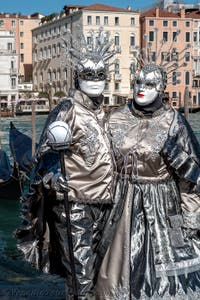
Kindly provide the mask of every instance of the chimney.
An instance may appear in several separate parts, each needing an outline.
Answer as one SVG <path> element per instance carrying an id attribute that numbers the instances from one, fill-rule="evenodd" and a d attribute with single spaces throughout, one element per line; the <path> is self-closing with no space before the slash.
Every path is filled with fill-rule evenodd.
<path id="1" fill-rule="evenodd" d="M 159 17 L 159 8 L 156 8 L 156 17 Z"/>
<path id="2" fill-rule="evenodd" d="M 181 18 L 185 18 L 185 9 L 183 8 L 181 8 L 180 13 Z"/>

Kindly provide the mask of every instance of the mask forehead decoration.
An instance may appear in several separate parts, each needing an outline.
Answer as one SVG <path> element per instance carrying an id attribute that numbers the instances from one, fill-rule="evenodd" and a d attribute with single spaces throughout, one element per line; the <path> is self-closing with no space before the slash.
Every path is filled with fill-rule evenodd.
<path id="1" fill-rule="evenodd" d="M 97 81 L 106 79 L 110 64 L 108 64 L 108 60 L 120 51 L 114 46 L 114 40 L 110 39 L 110 35 L 108 31 L 105 32 L 101 26 L 97 31 L 90 30 L 88 33 L 89 41 L 88 43 L 83 33 L 82 26 L 77 26 L 73 32 L 67 29 L 66 36 L 67 37 L 63 37 L 63 47 L 65 50 L 67 57 L 66 63 L 70 67 L 76 71 L 78 75 L 87 80 L 93 79 Z"/>

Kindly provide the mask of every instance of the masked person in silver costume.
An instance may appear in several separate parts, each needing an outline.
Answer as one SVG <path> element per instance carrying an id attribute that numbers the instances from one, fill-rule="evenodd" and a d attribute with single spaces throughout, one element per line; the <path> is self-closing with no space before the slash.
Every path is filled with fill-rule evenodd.
<path id="1" fill-rule="evenodd" d="M 119 299 L 132 300 L 158 299 L 163 300 L 174 299 L 178 300 L 199 299 L 200 295 L 200 163 L 200 146 L 190 126 L 184 117 L 167 103 L 164 99 L 164 91 L 166 84 L 166 73 L 159 65 L 151 63 L 144 65 L 137 73 L 134 86 L 134 97 L 131 107 L 125 105 L 111 112 L 109 119 L 109 127 L 118 169 L 118 185 L 115 199 L 122 204 L 122 211 L 116 210 L 114 220 L 118 218 L 114 238 L 105 255 L 98 277 L 96 299 L 111 300 Z"/>
<path id="2" fill-rule="evenodd" d="M 104 124 L 103 95 L 107 74 L 106 61 L 116 53 L 111 47 L 112 43 L 106 40 L 106 34 L 100 27 L 98 36 L 93 36 L 92 45 L 87 45 L 82 32 L 78 38 L 79 48 L 74 41 L 75 37 L 68 32 L 73 44 L 65 43 L 66 50 L 72 55 L 75 72 L 75 90 L 71 90 L 68 98 L 60 103 L 50 114 L 44 128 L 36 155 L 37 162 L 33 173 L 33 177 L 28 195 L 22 199 L 23 204 L 24 227 L 17 230 L 16 235 L 18 239 L 18 247 L 24 254 L 27 261 L 44 272 L 58 274 L 65 278 L 68 286 L 68 299 L 73 299 L 72 279 L 66 227 L 66 216 L 63 201 L 63 190 L 68 191 L 68 196 L 70 203 L 70 214 L 75 268 L 78 291 L 78 299 L 85 300 L 90 298 L 93 288 L 93 282 L 96 272 L 94 265 L 97 256 L 96 252 L 110 209 L 113 197 L 113 162 L 109 139 L 106 133 Z M 65 152 L 65 167 L 69 178 L 63 178 L 57 162 L 59 157 L 49 148 L 47 134 L 49 126 L 53 121 L 65 121 L 71 129 L 72 139 L 71 145 Z"/>

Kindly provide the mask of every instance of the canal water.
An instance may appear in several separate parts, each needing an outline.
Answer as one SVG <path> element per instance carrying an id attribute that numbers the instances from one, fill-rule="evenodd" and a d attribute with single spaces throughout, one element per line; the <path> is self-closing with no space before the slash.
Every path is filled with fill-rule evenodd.
<path id="1" fill-rule="evenodd" d="M 62 300 L 65 298 L 64 293 L 64 284 L 63 280 L 55 276 L 49 275 L 42 275 L 33 269 L 26 263 L 22 259 L 16 249 L 15 240 L 12 235 L 13 231 L 20 225 L 20 220 L 19 216 L 20 204 L 18 200 L 7 201 L 1 200 L 0 205 L 0 300 L 22 300 L 26 299 L 31 300 Z M 10 120 L 13 122 L 17 129 L 31 137 L 31 116 L 22 116 L 24 117 L 8 118 L 1 119 L 2 137 L 2 148 L 9 153 L 8 136 Z M 200 143 L 200 113 L 190 114 L 189 121 Z M 47 116 L 36 116 L 36 130 L 37 142 L 38 140 Z"/>

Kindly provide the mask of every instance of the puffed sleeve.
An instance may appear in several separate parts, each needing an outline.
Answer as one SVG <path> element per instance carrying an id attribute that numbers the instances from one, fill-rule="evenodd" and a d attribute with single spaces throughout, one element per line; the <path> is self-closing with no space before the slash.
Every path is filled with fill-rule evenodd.
<path id="1" fill-rule="evenodd" d="M 185 118 L 179 113 L 175 111 L 174 114 L 174 118 L 171 127 L 169 131 L 169 135 L 167 140 L 162 151 L 162 155 L 166 163 L 171 171 L 179 186 L 180 193 L 181 197 L 181 205 L 183 213 L 184 222 L 185 226 L 194 229 L 200 229 L 200 146 L 198 141 L 191 127 Z"/>
<path id="2" fill-rule="evenodd" d="M 51 173 L 51 172 L 56 173 L 60 167 L 59 162 L 59 156 L 48 147 L 47 140 L 47 135 L 46 135 L 48 126 L 53 122 L 57 120 L 70 120 L 72 106 L 72 102 L 68 99 L 59 104 L 49 115 L 40 138 L 39 146 L 35 158 L 35 162 L 31 174 L 29 189 L 28 193 L 21 198 L 22 207 L 21 210 L 22 224 L 15 232 L 15 236 L 17 239 L 17 248 L 21 251 L 24 256 L 25 260 L 32 264 L 36 268 L 44 272 L 49 272 L 49 230 L 47 222 L 47 216 L 48 208 L 47 210 L 48 203 L 51 199 L 56 197 L 55 191 L 46 188 L 44 182 L 44 177 Z"/>

